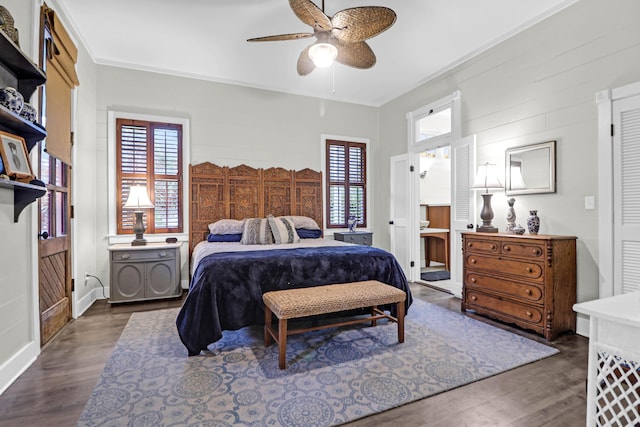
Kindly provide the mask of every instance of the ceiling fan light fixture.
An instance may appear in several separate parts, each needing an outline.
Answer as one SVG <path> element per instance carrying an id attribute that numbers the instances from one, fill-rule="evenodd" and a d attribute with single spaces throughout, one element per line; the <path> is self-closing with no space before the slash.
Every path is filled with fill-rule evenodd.
<path id="1" fill-rule="evenodd" d="M 324 42 L 320 42 L 315 44 L 309 48 L 308 54 L 310 58 L 313 62 L 316 67 L 321 68 L 326 68 L 332 65 L 338 54 L 337 48 L 333 45 L 329 43 Z"/>

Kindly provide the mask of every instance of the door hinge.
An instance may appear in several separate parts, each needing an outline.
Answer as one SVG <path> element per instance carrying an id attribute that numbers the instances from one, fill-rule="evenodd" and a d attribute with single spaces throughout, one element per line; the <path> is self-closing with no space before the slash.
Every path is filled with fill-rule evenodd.
<path id="1" fill-rule="evenodd" d="M 74 213 L 74 205 L 71 205 L 70 208 L 70 219 L 74 219 L 75 218 Z"/>
<path id="2" fill-rule="evenodd" d="M 75 279 L 72 278 L 71 281 L 71 291 L 74 292 L 75 292 Z"/>
<path id="3" fill-rule="evenodd" d="M 613 138 L 614 134 L 614 126 L 615 125 L 611 124 L 611 135 Z"/>
<path id="4" fill-rule="evenodd" d="M 410 262 L 410 267 L 414 267 L 415 266 L 415 262 L 413 261 Z"/>
<path id="5" fill-rule="evenodd" d="M 70 133 L 70 143 L 72 147 L 75 143 L 75 134 L 72 130 Z"/>
<path id="6" fill-rule="evenodd" d="M 414 167 L 412 164 L 410 167 L 410 172 L 414 172 Z"/>

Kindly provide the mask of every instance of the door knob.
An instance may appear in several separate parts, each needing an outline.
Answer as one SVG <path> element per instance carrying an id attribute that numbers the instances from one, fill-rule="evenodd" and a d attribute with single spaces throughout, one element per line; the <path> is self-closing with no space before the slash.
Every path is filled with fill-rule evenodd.
<path id="1" fill-rule="evenodd" d="M 47 231 L 43 231 L 43 232 L 38 234 L 38 237 L 43 239 L 45 240 L 49 237 L 49 233 Z"/>
<path id="2" fill-rule="evenodd" d="M 393 225 L 394 223 L 393 219 L 392 221 L 391 219 L 389 222 L 390 225 Z"/>
<path id="3" fill-rule="evenodd" d="M 473 229 L 474 225 L 470 223 L 471 224 L 467 224 L 466 227 L 468 229 Z"/>

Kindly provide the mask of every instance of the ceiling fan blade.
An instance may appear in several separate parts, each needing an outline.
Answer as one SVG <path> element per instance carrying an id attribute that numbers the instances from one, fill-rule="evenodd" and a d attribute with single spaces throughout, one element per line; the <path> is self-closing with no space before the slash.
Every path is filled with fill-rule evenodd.
<path id="1" fill-rule="evenodd" d="M 334 43 L 338 50 L 336 61 L 342 64 L 356 68 L 364 69 L 371 68 L 376 62 L 376 56 L 368 44 L 363 41 L 352 43 L 347 43 L 338 41 L 338 43 Z"/>
<path id="2" fill-rule="evenodd" d="M 328 16 L 310 0 L 289 0 L 290 7 L 298 18 L 303 22 L 317 30 L 328 31 L 332 29 L 332 23 Z"/>
<path id="3" fill-rule="evenodd" d="M 366 7 L 356 7 L 343 10 L 335 14 L 331 20 L 332 28 L 333 26 L 332 35 L 338 39 L 345 42 L 357 42 L 366 40 L 379 34 L 392 26 L 396 19 L 396 15 L 394 11 L 386 7 L 372 6 Z"/>
<path id="4" fill-rule="evenodd" d="M 310 48 L 313 44 L 303 50 L 300 55 L 298 59 L 297 66 L 297 71 L 300 76 L 305 76 L 312 72 L 316 67 L 314 63 L 310 58 L 308 53 Z"/>
<path id="5" fill-rule="evenodd" d="M 312 37 L 315 34 L 311 33 L 293 33 L 291 34 L 287 34 L 267 36 L 248 39 L 246 40 L 249 42 L 276 41 L 293 40 Z"/>

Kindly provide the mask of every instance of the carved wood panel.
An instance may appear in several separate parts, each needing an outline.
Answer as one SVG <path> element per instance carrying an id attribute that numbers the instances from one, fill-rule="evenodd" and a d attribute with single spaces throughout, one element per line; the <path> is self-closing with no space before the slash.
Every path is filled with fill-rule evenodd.
<path id="1" fill-rule="evenodd" d="M 221 219 L 236 219 L 264 217 L 270 214 L 275 216 L 290 215 L 301 215 L 311 217 L 322 227 L 323 223 L 322 192 L 322 172 L 305 169 L 298 171 L 279 168 L 258 169 L 242 165 L 231 168 L 219 166 L 207 162 L 189 166 L 190 200 L 190 253 L 196 244 L 206 238 L 209 224 Z"/>

